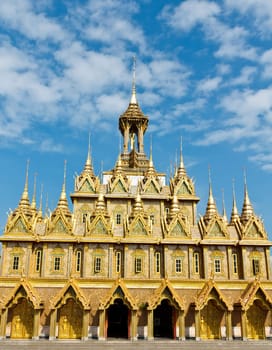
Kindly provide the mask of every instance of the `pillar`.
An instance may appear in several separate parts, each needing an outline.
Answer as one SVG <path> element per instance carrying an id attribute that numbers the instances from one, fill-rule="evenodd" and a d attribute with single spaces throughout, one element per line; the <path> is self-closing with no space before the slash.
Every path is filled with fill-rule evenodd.
<path id="1" fill-rule="evenodd" d="M 266 276 L 267 274 L 267 279 L 270 280 L 271 280 L 271 271 L 270 256 L 270 249 L 271 248 L 267 247 L 265 249 L 265 254 L 266 266 L 267 272 Z"/>
<path id="2" fill-rule="evenodd" d="M 247 323 L 246 316 L 246 312 L 245 310 L 241 310 L 241 326 L 242 340 L 246 341 L 247 339 L 247 326 L 246 321 Z"/>
<path id="3" fill-rule="evenodd" d="M 101 340 L 105 340 L 106 336 L 105 334 L 105 330 L 106 326 L 105 328 L 106 314 L 106 310 L 100 310 L 99 313 L 99 332 L 98 339 Z"/>
<path id="4" fill-rule="evenodd" d="M 154 340 L 154 323 L 153 310 L 148 310 L 148 331 L 147 336 L 148 340 Z"/>
<path id="5" fill-rule="evenodd" d="M 2 339 L 6 338 L 6 326 L 8 313 L 8 309 L 6 308 L 5 310 L 4 308 L 1 316 L 0 331 L 0 339 Z"/>
<path id="6" fill-rule="evenodd" d="M 83 310 L 83 318 L 82 335 L 82 340 L 87 340 L 88 338 L 88 334 L 89 318 L 89 310 Z"/>
<path id="7" fill-rule="evenodd" d="M 229 340 L 233 340 L 232 327 L 232 315 L 231 311 L 227 310 L 226 313 L 226 339 Z"/>
<path id="8" fill-rule="evenodd" d="M 57 313 L 57 309 L 53 309 L 51 312 L 50 319 L 50 327 L 49 336 L 49 340 L 55 340 L 56 338 L 56 323 Z"/>
<path id="9" fill-rule="evenodd" d="M 210 257 L 209 256 L 207 247 L 203 247 L 203 262 L 204 272 L 203 270 L 204 274 L 204 279 L 208 279 L 210 277 L 209 275 L 208 266 Z M 211 270 L 210 273 L 212 272 Z"/>
<path id="10" fill-rule="evenodd" d="M 200 310 L 195 310 L 195 337 L 196 341 L 199 341 L 201 339 L 200 336 Z"/>
<path id="11" fill-rule="evenodd" d="M 131 310 L 131 328 L 130 332 L 131 336 L 131 340 L 137 340 L 137 311 L 135 310 Z"/>
<path id="12" fill-rule="evenodd" d="M 87 274 L 87 267 L 89 267 L 87 262 L 88 252 L 89 249 L 88 244 L 85 244 L 83 250 L 83 260 L 82 264 L 83 268 L 83 272 L 82 277 L 88 277 Z"/>
<path id="13" fill-rule="evenodd" d="M 39 339 L 40 320 L 40 309 L 34 309 L 34 315 L 33 332 L 32 339 L 37 340 Z"/>
<path id="14" fill-rule="evenodd" d="M 123 147 L 124 145 L 123 151 L 124 149 L 124 153 L 128 153 L 128 147 L 129 133 L 129 129 L 127 126 L 124 130 L 124 143 Z"/>
<path id="15" fill-rule="evenodd" d="M 185 314 L 183 310 L 179 310 L 181 311 L 178 311 L 178 318 L 179 334 L 179 338 L 180 340 L 184 340 L 186 339 L 185 334 Z"/>

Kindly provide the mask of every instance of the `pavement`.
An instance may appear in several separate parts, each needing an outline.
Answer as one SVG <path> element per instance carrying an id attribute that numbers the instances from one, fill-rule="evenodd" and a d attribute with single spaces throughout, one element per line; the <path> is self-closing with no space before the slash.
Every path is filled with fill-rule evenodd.
<path id="1" fill-rule="evenodd" d="M 144 350 L 181 350 L 185 349 L 196 350 L 238 350 L 242 349 L 253 350 L 272 350 L 272 340 L 244 341 L 222 341 L 218 340 L 212 341 L 183 341 L 161 340 L 148 341 L 142 340 L 135 341 L 123 340 L 109 340 L 105 341 L 89 340 L 84 341 L 78 340 L 73 341 L 69 340 L 58 340 L 54 341 L 42 340 L 26 340 L 28 341 L 20 340 L 12 340 L 9 339 L 5 340 L 0 340 L 0 350 L 58 350 L 105 350 L 135 350 L 139 349 Z"/>

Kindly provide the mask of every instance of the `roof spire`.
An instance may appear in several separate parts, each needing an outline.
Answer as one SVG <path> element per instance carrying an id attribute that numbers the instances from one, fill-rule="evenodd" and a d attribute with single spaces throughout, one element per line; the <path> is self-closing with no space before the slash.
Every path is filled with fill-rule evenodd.
<path id="1" fill-rule="evenodd" d="M 39 215 L 42 216 L 42 205 L 43 191 L 43 184 L 41 184 L 40 198 L 39 211 Z"/>
<path id="2" fill-rule="evenodd" d="M 37 173 L 35 173 L 34 176 L 34 182 L 33 195 L 31 204 L 31 208 L 34 210 L 36 210 L 36 185 L 37 177 Z"/>
<path id="3" fill-rule="evenodd" d="M 232 182 L 233 192 L 233 202 L 231 215 L 230 222 L 232 224 L 237 220 L 239 219 L 239 215 L 236 202 L 235 187 L 235 181 L 234 178 Z"/>
<path id="4" fill-rule="evenodd" d="M 209 196 L 207 205 L 206 210 L 206 212 L 204 216 L 204 219 L 208 220 L 212 218 L 217 212 L 216 204 L 213 196 L 212 189 L 211 176 L 210 167 L 210 165 L 208 169 L 209 171 Z"/>
<path id="5" fill-rule="evenodd" d="M 222 208 L 223 206 L 222 217 L 224 222 L 227 223 L 228 221 L 226 213 L 225 202 L 224 193 L 224 189 L 222 189 Z"/>
<path id="6" fill-rule="evenodd" d="M 64 178 L 63 182 L 62 189 L 60 197 L 58 204 L 58 207 L 61 208 L 68 209 L 68 204 L 66 194 L 66 168 L 67 162 L 65 159 L 64 164 Z"/>
<path id="7" fill-rule="evenodd" d="M 87 159 L 85 164 L 84 171 L 91 171 L 91 172 L 93 171 L 91 157 L 91 150 L 90 141 L 91 133 L 89 132 L 88 148 L 88 150 Z"/>
<path id="8" fill-rule="evenodd" d="M 19 207 L 27 209 L 31 208 L 30 207 L 30 205 L 28 191 L 28 182 L 29 164 L 29 160 L 27 160 L 26 175 L 24 189 L 22 195 L 22 196 L 19 203 Z"/>
<path id="9" fill-rule="evenodd" d="M 186 175 L 186 170 L 184 165 L 183 156 L 183 151 L 182 153 L 183 147 L 182 141 L 182 137 L 181 135 L 180 146 L 180 160 L 177 174 L 178 174 L 179 178 L 180 177 L 184 175 Z"/>
<path id="10" fill-rule="evenodd" d="M 132 89 L 132 93 L 130 103 L 133 104 L 137 104 L 136 91 L 136 56 L 133 56 L 133 72 Z"/>
<path id="11" fill-rule="evenodd" d="M 253 214 L 254 216 L 253 208 L 249 198 L 247 186 L 246 175 L 246 171 L 244 171 L 244 199 L 242 211 L 241 216 L 241 220 L 244 222 L 248 220 Z"/>

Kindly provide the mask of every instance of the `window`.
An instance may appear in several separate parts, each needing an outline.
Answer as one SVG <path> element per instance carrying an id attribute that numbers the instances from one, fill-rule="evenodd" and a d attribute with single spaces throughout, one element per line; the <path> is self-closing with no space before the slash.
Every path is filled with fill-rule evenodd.
<path id="1" fill-rule="evenodd" d="M 60 271 L 61 259 L 61 257 L 55 257 L 54 260 L 54 270 L 56 271 Z"/>
<path id="2" fill-rule="evenodd" d="M 238 273 L 238 264 L 237 255 L 235 252 L 233 255 L 233 273 L 236 274 Z"/>
<path id="3" fill-rule="evenodd" d="M 176 268 L 176 272 L 178 273 L 182 272 L 182 263 L 181 258 L 177 258 L 175 261 Z"/>
<path id="4" fill-rule="evenodd" d="M 80 272 L 81 270 L 81 262 L 82 254 L 80 250 L 79 249 L 76 253 L 76 272 Z"/>
<path id="5" fill-rule="evenodd" d="M 140 257 L 136 257 L 135 260 L 135 273 L 141 273 L 142 271 L 142 258 Z"/>
<path id="6" fill-rule="evenodd" d="M 165 214 L 168 215 L 169 213 L 169 208 L 167 206 L 165 209 Z"/>
<path id="7" fill-rule="evenodd" d="M 83 213 L 82 216 L 82 222 L 85 223 L 87 222 L 87 213 Z"/>
<path id="8" fill-rule="evenodd" d="M 116 216 L 116 224 L 119 225 L 120 225 L 122 220 L 121 221 L 122 217 L 120 213 L 117 213 Z"/>
<path id="9" fill-rule="evenodd" d="M 194 273 L 199 274 L 199 253 L 197 252 L 195 252 L 193 256 L 194 266 Z"/>
<path id="10" fill-rule="evenodd" d="M 150 221 L 152 224 L 153 226 L 155 223 L 155 217 L 152 213 L 152 215 L 150 215 Z"/>
<path id="11" fill-rule="evenodd" d="M 160 273 L 160 252 L 156 252 L 155 255 L 155 271 L 156 273 Z"/>
<path id="12" fill-rule="evenodd" d="M 101 257 L 95 257 L 94 272 L 97 273 L 101 272 Z"/>
<path id="13" fill-rule="evenodd" d="M 116 272 L 119 273 L 121 272 L 121 252 L 119 251 L 117 252 L 116 253 Z"/>
<path id="14" fill-rule="evenodd" d="M 42 252 L 41 250 L 37 250 L 36 255 L 36 262 L 35 271 L 38 272 L 39 272 L 41 268 L 42 256 Z"/>
<path id="15" fill-rule="evenodd" d="M 220 273 L 221 271 L 221 260 L 219 259 L 215 259 L 214 262 L 214 269 L 215 273 Z"/>
<path id="16" fill-rule="evenodd" d="M 19 270 L 19 256 L 14 256 L 13 259 L 13 270 Z"/>
<path id="17" fill-rule="evenodd" d="M 260 264 L 259 259 L 254 258 L 252 261 L 253 273 L 254 275 L 258 275 L 260 272 Z"/>

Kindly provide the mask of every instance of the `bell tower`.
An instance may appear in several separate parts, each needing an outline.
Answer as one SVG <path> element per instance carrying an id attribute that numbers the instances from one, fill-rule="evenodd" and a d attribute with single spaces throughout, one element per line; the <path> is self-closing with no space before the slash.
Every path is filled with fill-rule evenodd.
<path id="1" fill-rule="evenodd" d="M 134 57 L 133 62 L 133 70 L 132 93 L 129 105 L 127 109 L 119 118 L 119 129 L 123 137 L 123 147 L 121 157 L 122 164 L 127 170 L 136 168 L 141 171 L 146 171 L 149 165 L 149 161 L 145 154 L 144 149 L 144 134 L 147 129 L 148 125 L 148 117 L 144 115 L 138 103 L 136 95 L 136 60 Z"/>

